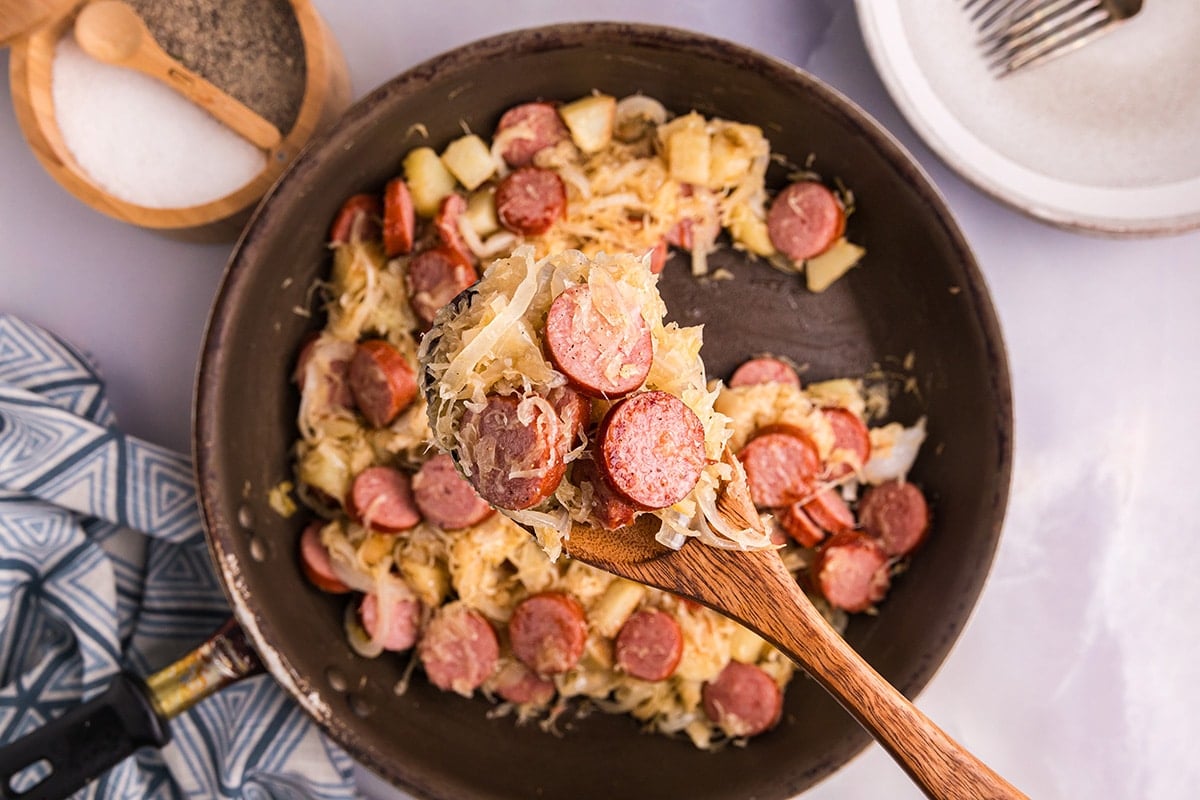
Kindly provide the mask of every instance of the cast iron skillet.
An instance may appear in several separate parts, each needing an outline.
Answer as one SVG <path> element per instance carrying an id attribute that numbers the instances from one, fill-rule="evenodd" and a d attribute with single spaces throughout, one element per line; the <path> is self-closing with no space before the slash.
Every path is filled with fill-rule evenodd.
<path id="1" fill-rule="evenodd" d="M 677 256 L 662 275 L 661 287 L 672 317 L 684 324 L 705 323 L 704 358 L 711 376 L 724 376 L 749 355 L 769 351 L 807 365 L 806 381 L 883 371 L 916 390 L 897 395 L 891 416 L 907 424 L 927 415 L 929 437 L 911 476 L 930 496 L 935 518 L 932 534 L 874 617 L 856 616 L 845 636 L 883 676 L 910 697 L 926 684 L 959 635 L 980 590 L 996 546 L 1008 492 L 1011 461 L 1011 397 L 1006 356 L 988 292 L 966 243 L 929 179 L 893 138 L 844 97 L 795 68 L 719 39 L 662 27 L 600 23 L 555 26 L 495 36 L 419 65 L 374 91 L 300 156 L 255 212 L 229 264 L 208 325 L 197 383 L 194 444 L 201 503 L 213 556 L 238 621 L 271 673 L 337 742 L 363 763 L 415 795 L 431 798 L 788 798 L 840 767 L 870 740 L 849 715 L 802 674 L 788 687 L 783 723 L 747 746 L 702 753 L 683 742 L 642 734 L 633 719 L 597 713 L 562 724 L 562 737 L 487 715 L 487 703 L 437 691 L 417 675 L 404 695 L 394 693 L 406 666 L 403 656 L 362 659 L 345 644 L 342 599 L 321 594 L 301 576 L 295 550 L 304 515 L 284 520 L 268 507 L 267 490 L 290 476 L 298 397 L 289 379 L 302 338 L 321 321 L 294 312 L 311 306 L 310 288 L 331 266 L 324 238 L 341 200 L 356 192 L 381 190 L 410 148 L 427 143 L 439 149 L 467 127 L 487 135 L 510 105 L 535 98 L 570 101 L 596 89 L 619 96 L 642 91 L 679 113 L 691 110 L 762 126 L 775 151 L 802 165 L 811 153 L 815 170 L 852 188 L 857 204 L 846 234 L 869 251 L 862 264 L 822 295 L 809 294 L 798 280 L 724 249 L 710 261 L 735 273 L 732 281 L 696 282 Z"/>

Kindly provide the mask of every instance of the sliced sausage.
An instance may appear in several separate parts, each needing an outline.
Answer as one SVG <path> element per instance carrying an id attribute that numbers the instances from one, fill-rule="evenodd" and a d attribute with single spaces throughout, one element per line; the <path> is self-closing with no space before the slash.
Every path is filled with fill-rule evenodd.
<path id="1" fill-rule="evenodd" d="M 659 681 L 670 677 L 678 666 L 683 650 L 683 635 L 679 624 L 674 617 L 664 611 L 644 609 L 631 615 L 619 632 L 615 640 L 615 655 L 617 666 L 630 676 L 647 681 Z"/>
<path id="2" fill-rule="evenodd" d="M 591 506 L 589 510 L 589 520 L 608 530 L 614 530 L 631 524 L 640 510 L 622 498 L 612 487 L 602 473 L 593 457 L 584 457 L 573 462 L 572 475 L 572 483 L 581 487 L 585 482 L 591 486 Z"/>
<path id="3" fill-rule="evenodd" d="M 461 292 L 475 283 L 478 277 L 474 267 L 461 253 L 446 245 L 420 252 L 409 261 L 407 271 L 407 281 L 410 304 L 417 315 L 426 325 L 432 324 L 435 314 Z"/>
<path id="4" fill-rule="evenodd" d="M 834 534 L 851 530 L 855 527 L 856 521 L 853 513 L 848 505 L 837 491 L 832 488 L 826 488 L 819 491 L 804 504 L 804 509 L 808 516 L 822 529 Z"/>
<path id="5" fill-rule="evenodd" d="M 777 250 L 797 262 L 816 256 L 828 249 L 845 231 L 845 214 L 840 202 L 831 190 L 816 181 L 800 181 L 787 187 L 774 198 L 767 214 L 768 236 Z"/>
<path id="6" fill-rule="evenodd" d="M 551 170 L 535 167 L 522 167 L 505 177 L 496 188 L 495 201 L 498 221 L 507 229 L 521 235 L 534 236 L 544 233 L 558 220 L 565 216 L 567 201 L 566 188 L 561 178 Z"/>
<path id="7" fill-rule="evenodd" d="M 702 689 L 702 702 L 705 712 L 714 723 L 730 737 L 749 737 L 765 732 L 778 723 L 782 713 L 782 693 L 773 679 L 762 669 L 754 665 L 731 661 L 714 680 L 707 682 Z"/>
<path id="8" fill-rule="evenodd" d="M 404 179 L 397 176 L 385 186 L 382 234 L 385 252 L 389 258 L 410 252 L 414 243 L 415 221 L 415 212 L 410 192 Z"/>
<path id="9" fill-rule="evenodd" d="M 434 228 L 439 238 L 443 244 L 458 253 L 463 259 L 469 263 L 473 261 L 473 255 L 459 229 L 459 220 L 467 208 L 467 201 L 463 196 L 457 193 L 451 193 L 443 199 L 434 218 Z"/>
<path id="10" fill-rule="evenodd" d="M 782 425 L 765 427 L 737 453 L 745 469 L 752 499 L 755 505 L 761 508 L 772 508 L 785 506 L 803 498 L 809 493 L 819 473 L 820 465 L 818 451 L 807 434 L 797 428 Z"/>
<path id="11" fill-rule="evenodd" d="M 514 656 L 537 674 L 543 676 L 563 673 L 573 667 L 582 655 L 587 640 L 587 624 L 583 607 L 575 597 L 563 592 L 547 591 L 527 597 L 516 606 L 509 621 L 509 639 Z"/>
<path id="12" fill-rule="evenodd" d="M 684 498 L 694 487 L 706 463 L 703 426 L 696 414 L 677 397 L 662 391 L 649 391 L 627 397 L 612 407 L 606 415 L 597 433 L 597 450 L 600 468 L 612 487 L 626 500 L 644 510 L 665 508 Z"/>
<path id="13" fill-rule="evenodd" d="M 511 703 L 544 706 L 550 703 L 556 692 L 555 684 L 551 681 L 539 676 L 519 661 L 510 661 L 503 666 L 495 677 L 494 689 L 501 698 Z"/>
<path id="14" fill-rule="evenodd" d="M 564 454 L 575 446 L 584 430 L 591 421 L 591 400 L 568 386 L 563 386 L 552 389 L 546 397 L 556 411 L 565 430 L 560 443 Z"/>
<path id="15" fill-rule="evenodd" d="M 329 551 L 320 540 L 320 532 L 324 523 L 315 520 L 305 528 L 299 540 L 299 547 L 302 569 L 308 580 L 315 586 L 324 592 L 338 594 L 346 593 L 351 590 L 337 576 L 333 569 Z"/>
<path id="16" fill-rule="evenodd" d="M 329 241 L 331 245 L 337 245 L 374 240 L 380 238 L 380 229 L 379 222 L 382 212 L 380 201 L 374 194 L 356 194 L 344 201 L 331 226 L 329 233 Z"/>
<path id="17" fill-rule="evenodd" d="M 810 548 L 814 547 L 824 540 L 826 533 L 824 529 L 815 522 L 805 509 L 804 504 L 798 501 L 781 508 L 776 515 L 776 519 L 789 536 L 801 546 Z"/>
<path id="18" fill-rule="evenodd" d="M 421 518 L 411 490 L 410 479 L 406 473 L 388 466 L 374 466 L 361 471 L 353 480 L 347 505 L 347 511 L 354 520 L 373 530 L 388 533 L 395 533 L 414 527 Z"/>
<path id="19" fill-rule="evenodd" d="M 423 518 L 448 530 L 463 529 L 479 523 L 494 513 L 492 508 L 458 472 L 451 457 L 445 454 L 438 454 L 424 463 L 412 479 L 412 487 L 415 501 Z"/>
<path id="20" fill-rule="evenodd" d="M 376 339 L 359 343 L 348 369 L 348 383 L 356 405 L 371 426 L 378 428 L 387 426 L 405 409 L 412 403 L 417 391 L 416 373 L 403 354 L 388 342 Z"/>
<path id="21" fill-rule="evenodd" d="M 307 381 L 307 372 L 317 354 L 318 349 L 326 349 L 330 352 L 326 359 L 326 369 L 322 376 L 326 402 L 334 409 L 354 409 L 355 402 L 349 381 L 349 370 L 355 347 L 353 343 L 340 340 L 323 340 L 319 335 L 314 335 L 305 342 L 298 356 L 292 380 L 304 391 Z"/>
<path id="22" fill-rule="evenodd" d="M 795 369 L 783 360 L 771 357 L 757 357 L 743 362 L 734 372 L 729 382 L 729 387 L 738 387 L 769 383 L 786 383 L 798 388 L 802 385 L 800 379 Z"/>
<path id="23" fill-rule="evenodd" d="M 867 491 L 859 505 L 860 520 L 865 531 L 878 539 L 889 556 L 903 556 L 913 551 L 927 537 L 930 520 L 929 509 L 923 494 L 914 484 L 892 480 L 873 487 Z"/>
<path id="24" fill-rule="evenodd" d="M 547 419 L 540 407 L 535 407 L 532 418 L 527 425 L 517 417 L 521 400 L 516 396 L 491 394 L 482 410 L 467 410 L 462 421 L 462 427 L 475 429 L 476 453 L 487 453 L 483 466 L 477 462 L 469 480 L 481 497 L 493 505 L 503 509 L 520 510 L 536 506 L 552 495 L 565 473 L 564 455 L 574 432 L 568 431 L 558 418 Z M 514 478 L 512 472 L 527 473 Z"/>
<path id="25" fill-rule="evenodd" d="M 699 194 L 710 213 L 706 216 L 686 216 L 678 220 L 665 234 L 666 243 L 690 252 L 699 244 L 704 244 L 706 252 L 715 241 L 721 229 L 716 196 L 711 190 L 703 187 L 696 187 L 690 184 L 683 184 L 680 191 L 683 198 Z"/>
<path id="26" fill-rule="evenodd" d="M 546 102 L 529 102 L 512 107 L 502 115 L 497 125 L 497 134 L 513 130 L 501 152 L 503 158 L 510 167 L 521 167 L 529 164 L 537 152 L 568 137 L 569 133 L 554 106 Z"/>
<path id="27" fill-rule="evenodd" d="M 868 428 L 854 413 L 844 408 L 830 407 L 822 409 L 822 414 L 831 426 L 835 439 L 833 449 L 836 460 L 832 459 L 826 466 L 826 472 L 830 479 L 837 480 L 851 473 L 865 465 L 870 455 L 870 440 Z M 838 450 L 853 454 L 857 459 L 856 466 L 843 458 L 844 454 L 837 454 Z"/>
<path id="28" fill-rule="evenodd" d="M 499 656 L 499 646 L 496 634 L 490 623 L 478 612 L 458 601 L 440 607 L 427 624 L 418 647 L 418 656 L 430 682 L 438 688 L 468 697 L 494 673 Z"/>
<path id="29" fill-rule="evenodd" d="M 618 315 L 611 310 L 598 308 L 589 285 L 581 284 L 569 288 L 560 293 L 550 305 L 544 329 L 544 346 L 551 362 L 581 392 L 596 398 L 615 398 L 624 396 L 641 386 L 649 372 L 653 361 L 653 348 L 650 328 L 643 316 L 634 309 Z"/>
<path id="30" fill-rule="evenodd" d="M 814 581 L 822 595 L 835 607 L 850 612 L 863 612 L 884 598 L 890 585 L 889 560 L 884 548 L 876 539 L 858 532 L 847 532 L 834 535 L 822 546 L 812 568 Z"/>
<path id="31" fill-rule="evenodd" d="M 386 619 L 387 629 L 382 635 L 382 645 L 386 650 L 401 651 L 409 649 L 416 643 L 420 617 L 420 602 L 410 598 L 398 598 L 392 602 L 391 608 L 387 610 Z M 374 593 L 369 593 L 363 596 L 359 608 L 359 617 L 364 629 L 373 640 L 377 638 L 378 626 L 383 623 L 379 597 Z"/>
<path id="32" fill-rule="evenodd" d="M 650 258 L 649 268 L 652 274 L 659 274 L 664 270 L 669 253 L 667 239 L 660 239 L 656 245 L 651 250 L 649 254 Z"/>

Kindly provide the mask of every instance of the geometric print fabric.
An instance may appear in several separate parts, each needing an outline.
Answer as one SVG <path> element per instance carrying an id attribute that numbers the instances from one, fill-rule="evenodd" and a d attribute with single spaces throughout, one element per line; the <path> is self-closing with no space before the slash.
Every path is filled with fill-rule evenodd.
<path id="1" fill-rule="evenodd" d="M 124 668 L 144 677 L 170 663 L 207 638 L 230 613 L 206 551 L 188 458 L 123 434 L 116 426 L 98 372 L 83 353 L 42 329 L 10 315 L 0 314 L 0 745 L 17 738 L 104 690 L 115 674 Z M 76 795 L 81 798 L 320 798 L 335 800 L 354 797 L 351 759 L 331 742 L 270 677 L 260 674 L 226 688 L 169 722 L 173 740 L 161 750 L 143 748 Z"/>

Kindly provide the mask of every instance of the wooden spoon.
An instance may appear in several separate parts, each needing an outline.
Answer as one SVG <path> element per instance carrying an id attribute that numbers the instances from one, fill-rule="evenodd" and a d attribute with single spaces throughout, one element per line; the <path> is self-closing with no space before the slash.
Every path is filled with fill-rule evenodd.
<path id="1" fill-rule="evenodd" d="M 260 148 L 270 150 L 278 146 L 282 138 L 279 129 L 251 109 L 173 59 L 158 45 L 135 9 L 120 0 L 98 0 L 85 6 L 76 19 L 74 28 L 75 36 L 81 48 L 92 57 L 104 62 L 135 69 L 163 82 L 205 110 L 222 123 Z"/>
<path id="2" fill-rule="evenodd" d="M 577 524 L 563 545 L 571 557 L 608 572 L 696 601 L 750 628 L 796 662 L 841 703 L 901 765 L 928 796 L 942 800 L 1008 800 L 1027 797 L 945 733 L 873 669 L 825 621 L 790 574 L 776 551 L 727 551 L 688 541 L 677 551 L 655 542 L 656 518 L 645 516 L 628 527 L 614 532 Z M 726 485 L 717 507 L 735 526 L 762 528 L 745 484 L 739 480 Z"/>

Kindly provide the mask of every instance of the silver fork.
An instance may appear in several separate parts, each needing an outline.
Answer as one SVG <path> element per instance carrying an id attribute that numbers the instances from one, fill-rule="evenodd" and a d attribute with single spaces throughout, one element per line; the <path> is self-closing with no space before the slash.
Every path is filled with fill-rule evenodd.
<path id="1" fill-rule="evenodd" d="M 1020 69 L 1048 61 L 1078 48 L 1102 34 L 1110 31 L 1139 12 L 1144 0 L 965 0 L 963 6 L 979 29 L 979 44 L 990 69 L 1000 77 Z"/>

